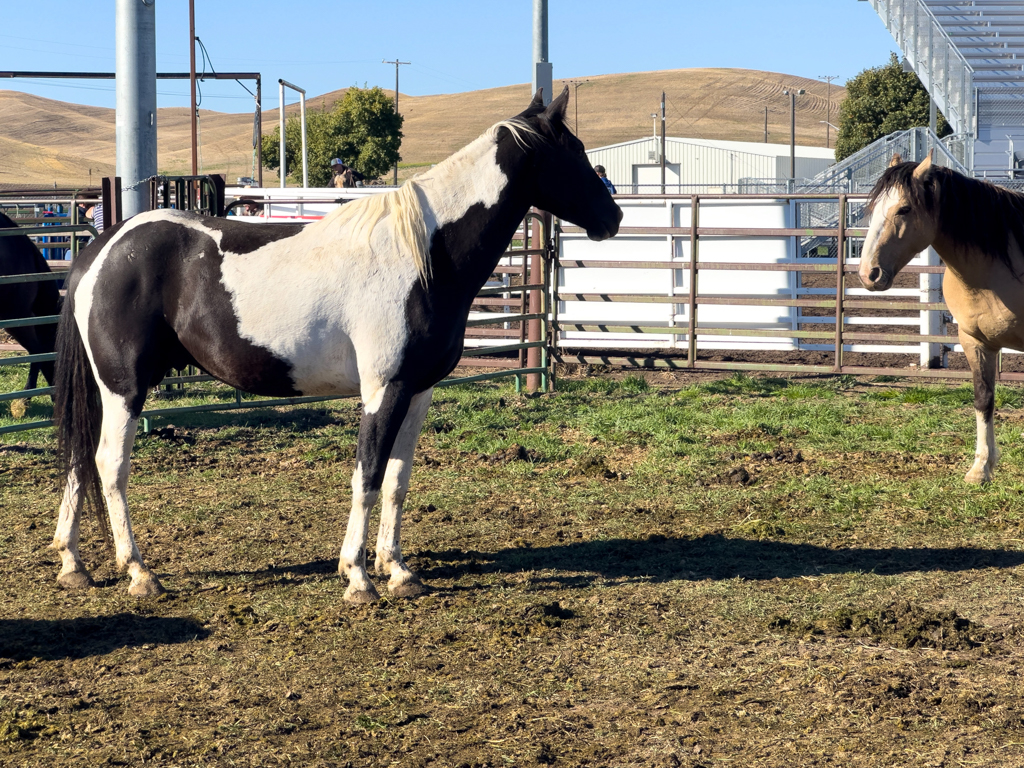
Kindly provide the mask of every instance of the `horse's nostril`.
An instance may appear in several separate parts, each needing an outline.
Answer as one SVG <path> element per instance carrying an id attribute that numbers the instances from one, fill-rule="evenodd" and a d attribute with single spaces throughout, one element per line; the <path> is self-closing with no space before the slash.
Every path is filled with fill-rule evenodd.
<path id="1" fill-rule="evenodd" d="M 870 270 L 869 276 L 869 280 L 873 283 L 878 281 L 882 273 L 880 267 L 876 267 Z"/>

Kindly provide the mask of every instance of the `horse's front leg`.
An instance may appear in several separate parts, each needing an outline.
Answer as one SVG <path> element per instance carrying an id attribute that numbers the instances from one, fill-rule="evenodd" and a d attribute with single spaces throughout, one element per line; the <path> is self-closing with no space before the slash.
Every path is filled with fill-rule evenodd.
<path id="1" fill-rule="evenodd" d="M 375 568 L 378 574 L 389 575 L 388 590 L 397 597 L 408 597 L 422 594 L 425 589 L 418 577 L 407 567 L 402 558 L 400 541 L 403 506 L 410 480 L 414 454 L 424 419 L 432 398 L 432 388 L 414 396 L 391 453 L 384 476 L 382 509 L 377 542 Z"/>
<path id="2" fill-rule="evenodd" d="M 371 603 L 380 597 L 366 573 L 366 541 L 370 513 L 379 495 L 389 457 L 408 411 L 412 397 L 410 388 L 400 383 L 389 382 L 375 390 L 364 393 L 364 410 L 360 426 L 355 469 L 352 480 L 352 506 L 345 537 L 339 560 L 339 572 L 347 576 L 349 583 L 343 599 L 352 603 Z"/>
<path id="3" fill-rule="evenodd" d="M 975 458 L 973 465 L 964 478 L 966 482 L 977 484 L 989 482 L 999 458 L 999 452 L 996 444 L 994 430 L 994 398 L 998 351 L 985 346 L 979 341 L 961 332 L 960 340 L 966 354 L 973 376 L 977 432 Z"/>

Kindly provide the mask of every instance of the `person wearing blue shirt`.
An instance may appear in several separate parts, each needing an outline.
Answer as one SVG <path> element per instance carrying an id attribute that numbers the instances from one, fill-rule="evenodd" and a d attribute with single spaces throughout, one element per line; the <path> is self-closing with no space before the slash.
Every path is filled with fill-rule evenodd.
<path id="1" fill-rule="evenodd" d="M 611 194 L 617 194 L 616 189 L 611 181 L 607 178 L 605 169 L 602 165 L 598 165 L 593 168 Z"/>

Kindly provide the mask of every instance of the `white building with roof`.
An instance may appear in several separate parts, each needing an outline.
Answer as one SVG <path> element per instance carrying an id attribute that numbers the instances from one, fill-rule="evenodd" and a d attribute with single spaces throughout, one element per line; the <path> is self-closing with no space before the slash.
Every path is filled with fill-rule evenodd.
<path id="1" fill-rule="evenodd" d="M 790 144 L 781 144 L 666 137 L 666 193 L 735 191 L 741 179 L 751 179 L 784 182 L 790 177 Z M 660 138 L 651 136 L 587 151 L 591 164 L 604 166 L 608 177 L 621 193 L 659 192 L 661 179 Z M 795 149 L 796 178 L 811 178 L 835 162 L 833 149 L 797 145 Z M 697 190 L 695 184 L 706 188 Z"/>

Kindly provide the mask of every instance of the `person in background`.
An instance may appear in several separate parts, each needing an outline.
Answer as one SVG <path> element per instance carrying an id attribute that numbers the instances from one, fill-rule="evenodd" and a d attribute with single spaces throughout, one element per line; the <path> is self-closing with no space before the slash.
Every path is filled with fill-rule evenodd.
<path id="1" fill-rule="evenodd" d="M 598 165 L 594 167 L 595 172 L 605 185 L 611 194 L 617 194 L 616 189 L 611 181 L 607 177 L 605 168 L 601 165 Z"/>
<path id="2" fill-rule="evenodd" d="M 332 177 L 327 186 L 333 188 L 350 188 L 355 186 L 355 175 L 351 168 L 347 167 L 339 158 L 333 158 L 330 163 L 332 173 Z"/>

